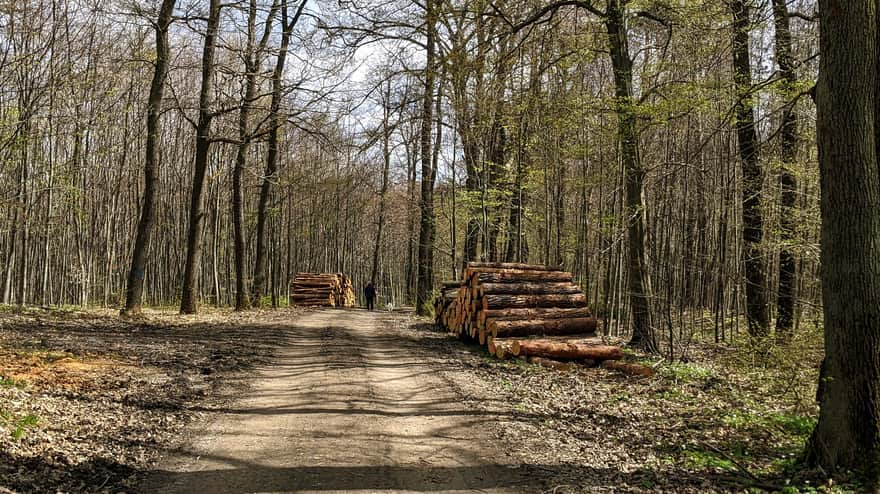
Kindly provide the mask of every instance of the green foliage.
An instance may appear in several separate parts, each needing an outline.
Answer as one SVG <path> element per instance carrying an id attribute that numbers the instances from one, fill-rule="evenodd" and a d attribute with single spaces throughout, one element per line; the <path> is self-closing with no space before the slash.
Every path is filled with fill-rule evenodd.
<path id="1" fill-rule="evenodd" d="M 22 439 L 26 433 L 27 429 L 32 428 L 38 425 L 40 420 L 38 416 L 34 414 L 29 414 L 19 417 L 8 411 L 0 409 L 0 425 L 1 425 L 9 429 L 11 436 L 17 441 Z"/>
<path id="2" fill-rule="evenodd" d="M 14 387 L 20 389 L 24 389 L 27 385 L 26 381 L 22 380 L 18 380 L 8 377 L 0 375 L 0 387 L 10 388 Z"/>
<path id="3" fill-rule="evenodd" d="M 431 298 L 423 303 L 422 308 L 422 312 L 425 316 L 433 319 L 435 315 L 434 312 L 434 306 Z"/>
<path id="4" fill-rule="evenodd" d="M 684 450 L 682 453 L 685 461 L 685 465 L 689 468 L 702 469 L 736 470 L 736 466 L 733 462 L 714 453 L 709 451 L 695 449 L 693 450 Z"/>
<path id="5" fill-rule="evenodd" d="M 674 380 L 678 382 L 691 383 L 702 383 L 709 380 L 718 378 L 713 370 L 694 364 L 688 363 L 674 362 L 663 366 L 658 369 L 663 376 Z"/>
<path id="6" fill-rule="evenodd" d="M 272 295 L 263 295 L 261 299 L 261 303 L 260 307 L 268 308 L 272 307 Z M 277 300 L 278 308 L 284 308 L 289 306 L 287 298 L 284 296 L 278 296 Z"/>
<path id="7" fill-rule="evenodd" d="M 790 433 L 806 439 L 810 436 L 817 422 L 816 418 L 807 416 L 778 413 L 774 414 L 769 417 L 770 422 L 782 429 Z"/>
<path id="8" fill-rule="evenodd" d="M 778 413 L 760 414 L 747 411 L 732 411 L 721 417 L 721 421 L 724 426 L 736 429 L 744 429 L 755 428 L 763 430 L 772 429 L 805 441 L 810 435 L 816 423 L 816 418 L 808 416 L 786 413 Z"/>

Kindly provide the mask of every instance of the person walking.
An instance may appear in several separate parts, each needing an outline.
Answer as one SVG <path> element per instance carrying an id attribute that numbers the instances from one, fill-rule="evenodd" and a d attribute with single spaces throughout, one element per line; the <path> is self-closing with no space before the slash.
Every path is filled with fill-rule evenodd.
<path id="1" fill-rule="evenodd" d="M 374 307 L 374 303 L 376 295 L 376 290 L 374 285 L 371 280 L 364 288 L 364 293 L 367 304 L 367 309 L 372 311 Z"/>

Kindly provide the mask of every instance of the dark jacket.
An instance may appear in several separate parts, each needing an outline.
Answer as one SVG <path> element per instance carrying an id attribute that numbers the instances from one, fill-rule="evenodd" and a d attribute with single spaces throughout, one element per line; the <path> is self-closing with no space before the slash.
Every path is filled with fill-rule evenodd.
<path id="1" fill-rule="evenodd" d="M 364 288 L 364 294 L 367 299 L 374 299 L 376 296 L 376 291 L 374 286 L 372 283 L 368 283 Z"/>

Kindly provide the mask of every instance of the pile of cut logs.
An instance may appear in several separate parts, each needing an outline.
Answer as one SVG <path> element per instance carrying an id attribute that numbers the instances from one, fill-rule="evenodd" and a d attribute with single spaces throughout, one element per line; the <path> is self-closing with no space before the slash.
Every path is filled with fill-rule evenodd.
<path id="1" fill-rule="evenodd" d="M 295 305 L 304 306 L 347 307 L 353 307 L 356 301 L 351 281 L 348 277 L 341 273 L 298 273 L 291 285 L 291 299 Z"/>
<path id="2" fill-rule="evenodd" d="M 606 367 L 617 367 L 629 365 L 618 362 L 609 363 L 623 358 L 623 352 L 619 347 L 602 344 L 595 334 L 597 322 L 587 307 L 587 298 L 573 281 L 572 274 L 550 266 L 511 263 L 469 263 L 463 274 L 462 281 L 442 283 L 440 296 L 435 300 L 435 322 L 439 327 L 463 338 L 474 340 L 487 347 L 489 352 L 500 358 L 515 356 L 525 357 L 532 362 L 554 368 L 568 368 L 573 360 L 591 364 L 607 362 Z"/>

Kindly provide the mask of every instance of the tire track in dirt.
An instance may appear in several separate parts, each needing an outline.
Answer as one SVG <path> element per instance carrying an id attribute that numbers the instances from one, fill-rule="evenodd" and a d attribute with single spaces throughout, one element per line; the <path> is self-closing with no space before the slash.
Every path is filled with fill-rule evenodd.
<path id="1" fill-rule="evenodd" d="M 356 310 L 324 310 L 304 314 L 291 322 L 287 347 L 277 355 L 272 364 L 258 368 L 249 392 L 213 416 L 186 448 L 171 455 L 145 482 L 141 492 L 183 493 L 188 492 L 233 493 L 264 492 L 488 492 L 495 493 L 540 491 L 537 481 L 513 463 L 483 434 L 493 417 L 467 407 L 440 375 L 440 363 L 415 342 L 395 337 L 392 329 L 386 327 L 379 313 Z"/>

